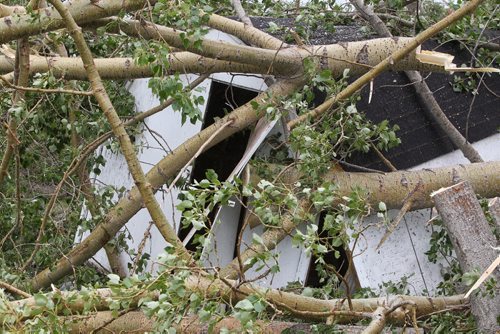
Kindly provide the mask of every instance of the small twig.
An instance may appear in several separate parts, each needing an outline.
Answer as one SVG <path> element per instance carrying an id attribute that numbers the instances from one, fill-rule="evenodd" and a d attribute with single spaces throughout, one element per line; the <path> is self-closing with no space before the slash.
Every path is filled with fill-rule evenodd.
<path id="1" fill-rule="evenodd" d="M 371 144 L 372 148 L 385 165 L 391 170 L 389 171 L 397 171 L 397 169 L 383 154 L 374 144 Z"/>
<path id="2" fill-rule="evenodd" d="M 482 274 L 478 280 L 476 282 L 469 290 L 465 295 L 464 298 L 468 298 L 474 290 L 476 290 L 495 270 L 500 264 L 500 254 L 491 264 Z"/>
<path id="3" fill-rule="evenodd" d="M 138 247 L 137 253 L 136 257 L 134 261 L 132 270 L 130 274 L 131 276 L 135 274 L 138 264 L 143 252 L 146 245 L 147 240 L 151 237 L 151 235 L 150 231 L 154 223 L 150 222 L 144 233 L 144 235 Z"/>
<path id="4" fill-rule="evenodd" d="M 13 294 L 26 298 L 32 297 L 31 295 L 3 281 L 0 281 L 0 288 L 2 288 L 8 291 Z"/>
<path id="5" fill-rule="evenodd" d="M 15 85 L 11 83 L 10 83 L 9 79 L 6 78 L 2 75 L 0 75 L 0 79 L 4 84 L 10 88 L 17 90 L 30 92 L 45 93 L 68 94 L 78 95 L 91 96 L 93 95 L 93 92 L 81 91 L 77 90 L 59 89 L 45 89 L 29 87 Z"/>
<path id="6" fill-rule="evenodd" d="M 354 164 L 341 160 L 333 158 L 332 160 L 333 160 L 338 163 L 342 166 L 352 168 L 360 171 L 367 172 L 382 174 L 386 174 L 385 172 L 378 170 Z"/>
<path id="7" fill-rule="evenodd" d="M 397 227 L 404 216 L 412 206 L 416 195 L 423 184 L 420 181 L 411 192 L 407 196 L 404 200 L 403 205 L 395 218 L 390 226 L 388 226 L 387 231 L 381 239 L 376 248 L 377 251 L 388 238 Z"/>

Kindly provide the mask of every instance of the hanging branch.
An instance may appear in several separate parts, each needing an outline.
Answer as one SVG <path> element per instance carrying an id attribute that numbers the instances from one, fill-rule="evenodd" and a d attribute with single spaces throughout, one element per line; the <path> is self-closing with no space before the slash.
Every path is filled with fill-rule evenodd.
<path id="1" fill-rule="evenodd" d="M 26 38 L 18 40 L 16 56 L 16 62 L 14 79 L 17 86 L 27 86 L 29 81 L 30 65 L 29 56 L 30 49 L 29 42 L 30 41 Z M 19 143 L 17 136 L 17 122 L 14 115 L 9 115 L 10 119 L 7 128 L 7 145 L 0 164 L 0 184 L 1 186 L 7 174 L 11 158 L 13 153 L 16 149 L 16 147 Z M 19 106 L 23 103 L 25 92 L 20 90 L 14 92 L 12 100 L 12 106 Z"/>

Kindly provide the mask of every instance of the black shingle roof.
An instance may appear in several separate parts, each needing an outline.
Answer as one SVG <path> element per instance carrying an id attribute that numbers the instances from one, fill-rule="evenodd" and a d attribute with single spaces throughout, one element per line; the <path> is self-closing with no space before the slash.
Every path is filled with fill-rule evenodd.
<path id="1" fill-rule="evenodd" d="M 372 102 L 368 104 L 369 87 L 365 87 L 361 92 L 362 99 L 357 106 L 359 111 L 365 112 L 368 118 L 374 122 L 379 122 L 387 118 L 393 124 L 398 124 L 400 128 L 398 135 L 402 141 L 401 145 L 383 154 L 399 169 L 405 169 L 422 163 L 454 150 L 452 143 L 433 121 L 419 102 L 415 93 L 404 73 L 387 72 L 375 78 Z M 455 92 L 452 86 L 454 74 L 436 73 L 422 73 L 429 87 L 446 115 L 459 131 L 472 143 L 497 133 L 500 128 L 500 74 L 485 75 L 475 98 L 471 93 Z M 378 37 L 374 35 L 369 35 L 357 25 L 337 26 L 334 32 L 328 32 L 319 28 L 308 41 L 312 44 L 327 44 Z M 449 53 L 455 55 L 455 62 L 458 66 L 470 63 L 471 56 L 469 51 L 460 47 L 459 42 L 451 42 L 438 46 L 435 41 L 426 42 L 423 48 Z M 352 158 L 350 162 L 372 168 L 387 170 L 375 154 L 358 154 Z M 293 19 L 251 18 L 257 28 L 267 30 L 271 21 L 280 26 L 293 26 Z M 498 43 L 500 39 L 500 31 L 486 31 L 488 39 Z M 497 59 L 495 64 L 489 65 L 495 67 L 499 66 Z M 464 73 L 456 75 L 464 78 Z"/>

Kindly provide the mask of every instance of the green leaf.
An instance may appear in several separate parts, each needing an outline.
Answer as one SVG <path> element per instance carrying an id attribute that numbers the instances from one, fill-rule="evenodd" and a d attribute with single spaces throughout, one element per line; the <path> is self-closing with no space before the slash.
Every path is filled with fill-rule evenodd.
<path id="1" fill-rule="evenodd" d="M 327 247 L 321 244 L 318 244 L 316 248 L 317 252 L 320 253 L 326 253 L 328 251 Z"/>
<path id="2" fill-rule="evenodd" d="M 253 243 L 260 245 L 264 245 L 264 240 L 260 237 L 262 236 L 260 236 L 255 233 L 253 233 L 252 237 Z"/>
<path id="3" fill-rule="evenodd" d="M 205 223 L 202 221 L 197 220 L 193 220 L 191 221 L 193 226 L 197 231 L 202 229 L 206 227 Z"/>
<path id="4" fill-rule="evenodd" d="M 35 302 L 37 306 L 46 306 L 48 303 L 48 299 L 45 295 L 41 294 L 36 294 L 34 297 Z"/>
<path id="5" fill-rule="evenodd" d="M 110 284 L 119 284 L 120 280 L 120 277 L 118 275 L 114 274 L 108 274 L 107 276 L 109 279 Z"/>
<path id="6" fill-rule="evenodd" d="M 248 299 L 246 299 L 239 301 L 235 306 L 235 308 L 246 311 L 250 311 L 254 310 L 254 306 L 253 305 Z"/>

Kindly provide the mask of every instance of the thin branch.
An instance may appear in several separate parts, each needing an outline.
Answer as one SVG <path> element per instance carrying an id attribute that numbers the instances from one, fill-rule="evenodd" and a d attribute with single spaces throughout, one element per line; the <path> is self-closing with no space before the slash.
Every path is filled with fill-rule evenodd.
<path id="1" fill-rule="evenodd" d="M 24 298 L 29 298 L 32 296 L 26 292 L 23 291 L 3 281 L 0 281 L 0 288 L 2 288 L 6 290 L 15 295 L 17 295 Z"/>
<path id="2" fill-rule="evenodd" d="M 93 92 L 89 92 L 76 90 L 60 89 L 45 89 L 29 87 L 20 86 L 10 83 L 9 79 L 1 75 L 0 74 L 0 79 L 4 84 L 10 88 L 17 90 L 28 92 L 45 93 L 68 94 L 78 95 L 91 96 L 93 95 Z"/>
<path id="3" fill-rule="evenodd" d="M 363 330 L 362 334 L 377 334 L 381 332 L 385 326 L 386 320 L 386 316 L 385 307 L 381 306 L 379 306 L 372 314 L 371 316 L 372 320 L 368 326 Z"/>
<path id="4" fill-rule="evenodd" d="M 252 27 L 253 27 L 253 25 L 250 19 L 247 15 L 240 1 L 241 0 L 231 0 L 231 3 L 238 17 L 243 23 Z"/>
<path id="5" fill-rule="evenodd" d="M 390 160 L 388 160 L 380 150 L 373 144 L 371 146 L 374 151 L 381 160 L 389 169 L 391 172 L 397 171 L 397 168 L 392 164 Z"/>

